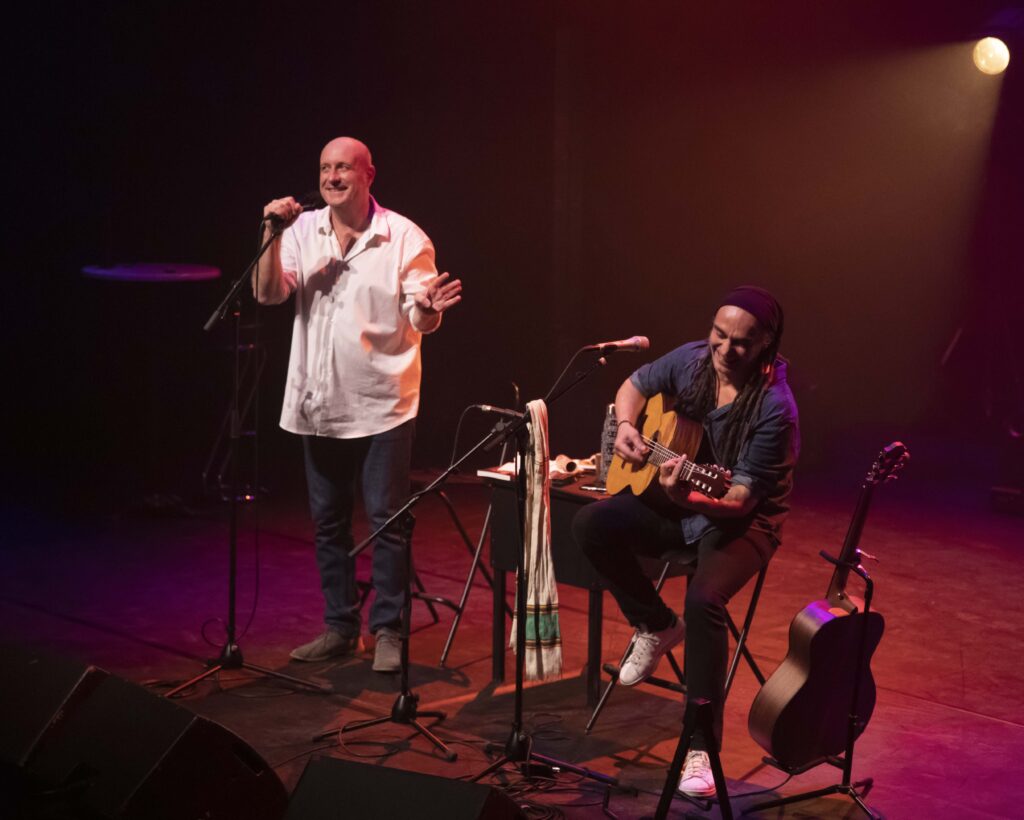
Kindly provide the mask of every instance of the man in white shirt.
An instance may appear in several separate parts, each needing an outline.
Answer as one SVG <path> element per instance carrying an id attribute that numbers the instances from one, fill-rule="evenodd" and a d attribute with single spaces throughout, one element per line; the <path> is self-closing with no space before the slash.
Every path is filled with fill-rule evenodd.
<path id="1" fill-rule="evenodd" d="M 439 328 L 443 312 L 461 300 L 461 282 L 435 270 L 433 245 L 422 230 L 403 216 L 379 206 L 369 193 L 376 172 L 368 148 L 357 140 L 343 136 L 328 143 L 320 154 L 319 187 L 327 207 L 306 212 L 293 197 L 272 200 L 264 209 L 269 232 L 273 223 L 286 226 L 262 258 L 254 276 L 254 290 L 260 304 L 279 304 L 295 294 L 296 308 L 281 427 L 302 437 L 317 557 L 325 603 L 325 632 L 291 653 L 297 661 L 318 661 L 359 651 L 361 626 L 354 563 L 347 555 L 352 546 L 351 522 L 356 480 L 360 480 L 369 527 L 377 529 L 409 495 L 409 470 L 414 424 L 419 402 L 421 337 Z M 372 574 L 375 593 L 368 624 L 376 639 L 373 669 L 382 672 L 398 671 L 400 654 L 400 618 L 406 585 L 402 534 L 393 527 L 375 541 Z"/>

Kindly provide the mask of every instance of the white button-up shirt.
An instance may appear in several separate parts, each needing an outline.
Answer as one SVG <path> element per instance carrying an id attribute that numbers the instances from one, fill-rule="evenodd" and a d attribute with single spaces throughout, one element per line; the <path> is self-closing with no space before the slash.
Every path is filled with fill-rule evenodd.
<path id="1" fill-rule="evenodd" d="M 364 437 L 391 429 L 417 415 L 421 372 L 420 349 L 421 335 L 409 321 L 415 297 L 436 274 L 433 245 L 423 231 L 408 219 L 373 202 L 373 214 L 369 226 L 344 256 L 330 222 L 329 208 L 302 213 L 282 235 L 280 251 L 285 283 L 296 298 L 292 343 L 280 426 L 289 432 L 343 438 Z"/>

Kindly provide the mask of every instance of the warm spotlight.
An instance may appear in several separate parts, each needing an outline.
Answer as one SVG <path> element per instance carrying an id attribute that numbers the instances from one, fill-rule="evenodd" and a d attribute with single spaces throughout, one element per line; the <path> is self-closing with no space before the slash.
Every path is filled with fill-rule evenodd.
<path id="1" fill-rule="evenodd" d="M 998 38 L 989 36 L 979 40 L 973 51 L 973 59 L 977 68 L 985 74 L 996 75 L 1005 71 L 1008 65 L 1010 56 L 1008 46 Z"/>

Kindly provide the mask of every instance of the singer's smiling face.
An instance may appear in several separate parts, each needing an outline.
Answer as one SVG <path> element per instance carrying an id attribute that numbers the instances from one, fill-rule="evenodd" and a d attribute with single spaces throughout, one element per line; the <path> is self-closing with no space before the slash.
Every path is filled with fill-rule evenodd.
<path id="1" fill-rule="evenodd" d="M 321 195 L 328 206 L 335 207 L 348 207 L 360 209 L 368 207 L 370 187 L 375 175 L 375 171 L 368 148 L 361 142 L 352 138 L 342 137 L 331 141 L 324 148 L 320 157 L 319 174 L 319 186 Z"/>
<path id="2" fill-rule="evenodd" d="M 713 366 L 719 376 L 734 384 L 743 384 L 749 376 L 755 363 L 771 340 L 770 335 L 763 330 L 759 322 L 751 313 L 736 306 L 724 305 L 717 312 L 714 318 L 709 338 Z"/>

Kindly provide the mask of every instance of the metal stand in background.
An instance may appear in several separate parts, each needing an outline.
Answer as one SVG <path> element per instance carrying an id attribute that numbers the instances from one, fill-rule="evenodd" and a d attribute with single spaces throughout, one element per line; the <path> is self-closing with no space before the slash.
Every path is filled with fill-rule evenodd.
<path id="1" fill-rule="evenodd" d="M 240 406 L 237 410 L 239 430 L 237 440 L 238 452 L 232 453 L 232 423 L 236 413 L 234 400 L 229 400 L 222 422 L 203 469 L 202 476 L 203 492 L 207 498 L 219 498 L 223 501 L 229 501 L 231 489 L 230 468 L 236 457 L 247 463 L 249 475 L 239 481 L 238 493 L 243 501 L 253 501 L 260 490 L 257 486 L 258 390 L 267 358 L 266 351 L 256 336 L 258 324 L 255 322 L 241 325 L 240 330 L 250 334 L 250 338 L 242 340 L 241 333 L 236 334 L 235 352 L 239 360 L 238 391 Z M 250 457 L 246 460 L 240 451 L 242 442 L 249 442 Z"/>
<path id="2" fill-rule="evenodd" d="M 489 534 L 493 509 L 493 502 L 489 501 L 480 535 L 475 550 L 450 501 L 443 492 L 438 491 L 438 495 L 447 505 L 454 522 L 472 555 L 472 561 L 459 602 L 455 608 L 455 615 L 439 661 L 439 667 L 444 668 L 467 604 L 469 596 L 478 568 L 482 573 L 493 591 L 494 581 L 486 567 L 481 564 L 481 558 L 484 545 Z M 506 458 L 508 444 L 506 440 L 502 445 L 498 463 L 503 464 Z M 512 610 L 507 602 L 503 602 L 507 617 L 512 617 Z"/>
<path id="3" fill-rule="evenodd" d="M 229 503 L 229 540 L 228 607 L 225 642 L 218 657 L 209 660 L 204 671 L 166 693 L 166 697 L 170 698 L 224 669 L 245 669 L 326 694 L 332 693 L 331 688 L 246 662 L 236 640 L 236 600 L 239 485 L 238 474 L 238 443 L 240 435 L 240 300 L 242 289 L 250 282 L 250 274 L 266 251 L 280 233 L 280 228 L 275 228 L 263 243 L 254 258 L 234 283 L 225 297 L 203 327 L 208 332 L 232 310 L 234 320 L 234 353 L 231 400 L 229 414 L 229 449 L 230 475 L 228 499 Z"/>

